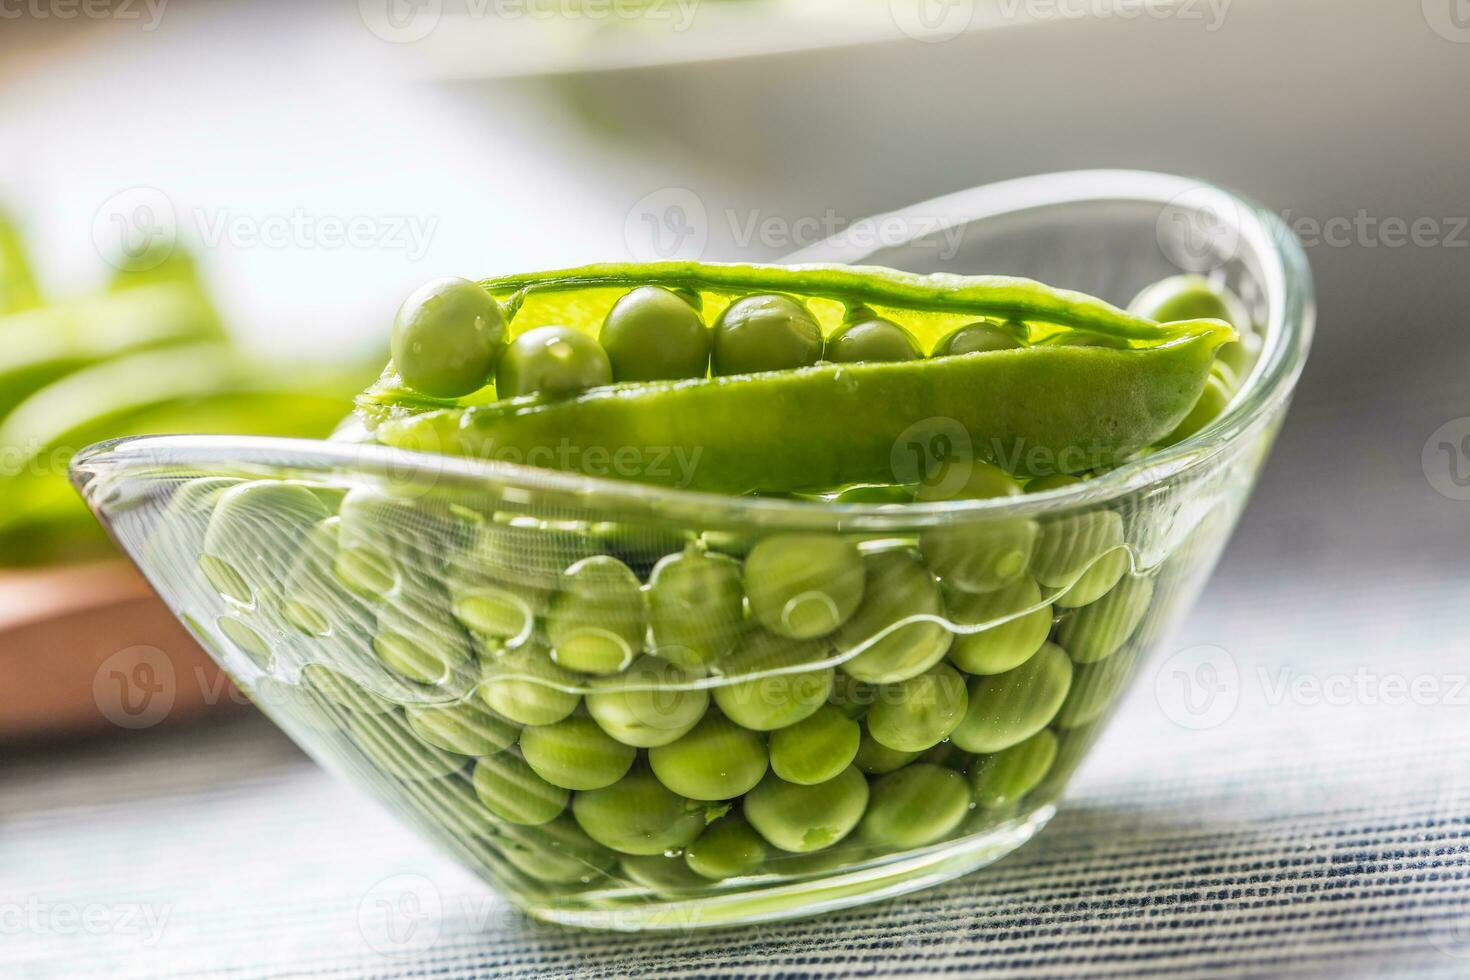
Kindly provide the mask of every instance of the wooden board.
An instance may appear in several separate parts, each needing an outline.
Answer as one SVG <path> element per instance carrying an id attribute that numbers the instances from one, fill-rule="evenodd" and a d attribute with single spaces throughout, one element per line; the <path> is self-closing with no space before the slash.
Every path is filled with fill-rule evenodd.
<path id="1" fill-rule="evenodd" d="M 170 613 L 134 568 L 121 560 L 35 571 L 0 572 L 0 740 L 28 739 L 113 730 L 132 730 L 196 718 L 211 711 L 235 709 L 246 701 Z"/>

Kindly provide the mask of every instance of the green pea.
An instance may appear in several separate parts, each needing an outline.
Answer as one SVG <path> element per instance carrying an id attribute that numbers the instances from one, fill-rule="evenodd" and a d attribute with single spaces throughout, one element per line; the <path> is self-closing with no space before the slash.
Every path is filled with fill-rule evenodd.
<path id="1" fill-rule="evenodd" d="M 277 593 L 281 587 L 281 568 L 288 567 L 312 528 L 330 516 L 321 499 L 301 483 L 276 480 L 259 480 L 232 486 L 219 494 L 206 529 L 200 564 L 201 573 L 222 596 L 243 607 L 255 604 L 262 593 Z"/>
<path id="2" fill-rule="evenodd" d="M 905 484 L 873 484 L 848 487 L 834 494 L 825 495 L 821 498 L 832 504 L 895 504 L 899 505 L 911 503 L 915 500 L 913 487 Z"/>
<path id="3" fill-rule="evenodd" d="M 834 674 L 832 690 L 826 702 L 835 707 L 846 716 L 858 721 L 863 718 L 876 698 L 878 689 L 876 685 L 857 680 L 849 674 L 839 670 Z"/>
<path id="4" fill-rule="evenodd" d="M 1129 312 L 1163 323 L 1205 318 L 1221 319 L 1235 327 L 1241 339 L 1225 345 L 1217 351 L 1217 358 L 1239 373 L 1248 364 L 1257 341 L 1254 335 L 1252 319 L 1243 302 L 1229 288 L 1197 275 L 1186 274 L 1166 278 L 1145 288 L 1129 303 Z"/>
<path id="5" fill-rule="evenodd" d="M 1147 611 L 1153 594 L 1154 582 L 1151 577 L 1129 576 L 1100 599 L 1069 614 L 1058 627 L 1057 641 L 1066 649 L 1074 663 L 1088 663 L 1104 659 L 1116 652 L 1138 627 Z"/>
<path id="6" fill-rule="evenodd" d="M 587 709 L 596 722 L 612 737 L 627 745 L 643 748 L 665 745 L 676 740 L 692 729 L 704 714 L 709 702 L 708 692 L 701 688 L 678 687 L 698 678 L 695 674 L 653 656 L 644 656 L 635 661 L 624 675 L 593 680 L 586 696 Z"/>
<path id="7" fill-rule="evenodd" d="M 216 619 L 216 624 L 221 632 L 257 666 L 264 670 L 270 670 L 274 661 L 274 654 L 266 640 L 258 633 L 235 616 L 224 616 Z"/>
<path id="8" fill-rule="evenodd" d="M 1086 758 L 1102 729 L 1102 724 L 1090 723 L 1057 732 L 1058 746 L 1056 756 L 1045 777 L 1029 794 L 1029 800 L 1034 803 L 1051 801 L 1060 796 L 1066 785 Z M 1115 662 L 1120 658 L 1112 658 L 1095 666 L 1101 666 Z"/>
<path id="9" fill-rule="evenodd" d="M 1193 435 L 1222 414 L 1232 398 L 1231 389 L 1227 381 L 1216 375 L 1212 375 L 1207 381 L 1199 398 L 1184 419 L 1167 435 L 1158 441 L 1158 445 L 1163 447 L 1171 446 Z"/>
<path id="10" fill-rule="evenodd" d="M 620 859 L 620 866 L 625 876 L 632 882 L 660 895 L 677 895 L 693 891 L 703 891 L 709 887 L 709 880 L 691 870 L 682 855 L 655 854 L 651 855 L 628 855 Z"/>
<path id="11" fill-rule="evenodd" d="M 1119 548 L 1102 555 L 1075 580 L 1070 587 L 1051 598 L 1058 608 L 1074 608 L 1087 605 L 1096 601 L 1114 588 L 1131 567 L 1131 558 L 1127 548 Z"/>
<path id="12" fill-rule="evenodd" d="M 527 331 L 514 339 L 501 357 L 496 376 L 496 393 L 502 399 L 538 394 L 553 398 L 569 396 L 590 388 L 611 384 L 612 368 L 607 354 L 594 338 L 571 328 L 560 326 L 542 326 Z"/>
<path id="13" fill-rule="evenodd" d="M 743 560 L 749 553 L 759 539 L 753 531 L 728 531 L 708 530 L 701 533 L 697 542 L 713 552 Z"/>
<path id="14" fill-rule="evenodd" d="M 370 714 L 382 714 L 393 710 L 394 705 L 386 699 L 362 686 L 358 681 L 337 670 L 318 664 L 309 664 L 302 669 L 303 682 L 318 693 L 330 703 L 353 713 Z"/>
<path id="15" fill-rule="evenodd" d="M 1054 644 L 1049 643 L 1024 663 L 1006 673 L 973 677 L 969 686 L 968 708 L 963 719 L 950 735 L 955 744 L 968 752 L 983 753 L 999 752 L 1028 738 L 1045 727 L 1057 713 L 1067 695 L 1072 682 L 1073 668 L 1065 652 Z"/>
<path id="16" fill-rule="evenodd" d="M 825 360 L 837 363 L 879 362 L 909 361 L 923 359 L 923 352 L 911 333 L 894 321 L 870 315 L 847 323 L 826 339 Z"/>
<path id="17" fill-rule="evenodd" d="M 1083 478 L 1073 475 L 1055 473 L 1036 477 L 1029 480 L 1026 485 L 1026 493 L 1030 494 L 1043 492 L 1075 486 L 1084 482 Z"/>
<path id="18" fill-rule="evenodd" d="M 660 527 L 639 523 L 597 522 L 588 529 L 590 539 L 596 550 L 616 557 L 625 563 L 641 578 L 646 578 L 659 561 L 672 554 L 676 554 L 695 543 L 696 536 L 689 530 Z"/>
<path id="19" fill-rule="evenodd" d="M 569 796 L 568 790 L 545 781 L 517 752 L 507 751 L 479 759 L 474 768 L 473 785 L 476 793 L 487 808 L 501 818 L 514 824 L 531 826 L 548 823 L 565 809 Z"/>
<path id="20" fill-rule="evenodd" d="M 484 664 L 480 689 L 481 697 L 492 711 L 522 725 L 546 725 L 562 720 L 574 711 L 582 697 L 574 690 L 581 682 L 581 678 L 552 662 L 545 649 L 532 643 L 522 647 L 500 653 Z"/>
<path id="21" fill-rule="evenodd" d="M 1030 564 L 1031 572 L 1041 586 L 1063 591 L 1052 598 L 1056 605 L 1069 608 L 1093 602 L 1112 588 L 1131 565 L 1131 557 L 1124 543 L 1122 519 L 1115 511 L 1100 510 L 1076 514 L 1046 522 L 1041 527 Z"/>
<path id="22" fill-rule="evenodd" d="M 1125 339 L 1097 334 L 1085 331 L 1069 330 L 1051 336 L 1040 342 L 1044 346 L 1067 346 L 1090 347 L 1118 350 L 1127 350 L 1130 346 Z"/>
<path id="23" fill-rule="evenodd" d="M 572 802 L 572 812 L 579 826 L 595 841 L 623 854 L 656 855 L 686 847 L 698 837 L 706 825 L 703 809 L 695 803 L 668 790 L 647 769 L 635 768 L 614 785 L 605 788 L 577 793 Z"/>
<path id="24" fill-rule="evenodd" d="M 778 852 L 768 859 L 765 871 L 783 877 L 797 879 L 827 874 L 840 869 L 847 870 L 861 863 L 871 856 L 871 849 L 857 840 L 855 835 L 851 835 L 844 843 L 817 851 L 798 854 Z"/>
<path id="25" fill-rule="evenodd" d="M 552 595 L 575 548 L 570 535 L 561 535 L 546 528 L 517 526 L 497 519 L 476 522 L 464 548 L 451 561 L 445 578 L 454 616 L 477 636 L 516 647 L 530 636 L 538 617 L 545 614 Z"/>
<path id="26" fill-rule="evenodd" d="M 402 780 L 415 781 L 437 778 L 458 771 L 467 760 L 462 756 L 431 745 L 416 736 L 401 713 L 394 711 L 381 714 L 349 714 L 344 718 L 345 728 L 358 748 L 378 769 Z"/>
<path id="27" fill-rule="evenodd" d="M 372 598 L 381 598 L 391 592 L 397 584 L 397 572 L 391 557 L 379 548 L 363 545 L 349 545 L 339 548 L 334 560 L 333 572 L 340 583 L 355 593 Z"/>
<path id="28" fill-rule="evenodd" d="M 720 714 L 712 712 L 705 715 L 694 728 L 677 740 L 648 750 L 648 762 L 661 783 L 675 793 L 696 800 L 714 801 L 732 799 L 742 795 L 758 783 L 767 770 L 767 748 L 760 736 L 735 724 Z"/>
<path id="29" fill-rule="evenodd" d="M 441 705 L 407 706 L 408 723 L 425 742 L 467 756 L 488 756 L 507 748 L 515 743 L 519 734 L 519 727 L 471 700 Z"/>
<path id="30" fill-rule="evenodd" d="M 869 791 L 866 779 L 856 768 L 849 766 L 833 779 L 814 785 L 801 785 L 787 782 L 770 772 L 744 799 L 744 816 L 766 841 L 784 851 L 804 853 L 825 848 L 840 841 L 853 830 L 861 818 L 868 801 Z"/>
<path id="31" fill-rule="evenodd" d="M 765 842 L 742 816 L 727 814 L 709 825 L 686 850 L 684 856 L 689 868 L 704 878 L 716 880 L 754 874 L 762 868 L 767 854 Z"/>
<path id="32" fill-rule="evenodd" d="M 949 612 L 955 624 L 968 626 L 996 623 L 978 632 L 956 634 L 949 655 L 951 662 L 968 674 L 997 674 L 1010 670 L 1023 663 L 1039 650 L 1049 634 L 1052 623 L 1052 607 L 1042 602 L 1040 589 L 1028 575 L 995 592 L 980 594 L 956 592 L 949 595 Z"/>
<path id="33" fill-rule="evenodd" d="M 619 382 L 706 377 L 712 338 L 697 310 L 687 299 L 657 286 L 643 286 L 626 293 L 613 305 L 601 327 L 599 340 L 611 363 L 613 380 Z"/>
<path id="34" fill-rule="evenodd" d="M 183 481 L 173 488 L 163 511 L 159 516 L 145 547 L 145 566 L 159 567 L 169 565 L 176 569 L 191 593 L 190 598 L 199 603 L 213 603 L 212 593 L 219 592 L 203 576 L 201 557 L 209 519 L 222 493 L 245 480 L 220 477 L 200 477 Z M 247 587 L 241 585 L 237 590 L 243 592 Z"/>
<path id="35" fill-rule="evenodd" d="M 426 684 L 447 684 L 455 673 L 471 661 L 473 653 L 458 623 L 443 611 L 443 607 L 424 607 L 416 602 L 385 606 L 379 610 L 377 631 L 372 641 L 373 649 L 383 663 L 396 673 L 410 680 Z"/>
<path id="36" fill-rule="evenodd" d="M 1035 522 L 1027 519 L 982 519 L 969 522 L 926 529 L 919 537 L 919 549 L 924 559 L 948 588 L 974 592 L 994 591 L 1008 585 L 1024 574 L 1036 543 L 1037 529 Z M 918 499 L 922 501 L 961 499 L 988 499 L 1022 494 L 1021 484 L 999 467 L 981 460 L 972 460 L 965 480 L 957 487 L 951 485 L 954 481 L 949 475 L 919 486 Z"/>
<path id="37" fill-rule="evenodd" d="M 505 857 L 524 873 L 539 880 L 554 884 L 584 884 L 607 879 L 618 858 L 608 849 L 597 843 L 584 833 L 569 814 L 563 813 L 551 821 L 537 826 L 525 827 L 512 824 L 502 826 L 496 836 Z"/>
<path id="38" fill-rule="evenodd" d="M 520 736 L 521 753 L 533 770 L 550 784 L 572 790 L 598 789 L 615 783 L 625 775 L 635 761 L 636 749 L 610 738 L 591 718 L 576 714 L 553 724 L 528 728 Z"/>
<path id="39" fill-rule="evenodd" d="M 862 732 L 859 746 L 853 763 L 862 771 L 871 775 L 879 775 L 894 771 L 908 764 L 919 757 L 922 753 L 918 751 L 907 752 L 891 749 L 876 740 L 865 728 Z"/>
<path id="40" fill-rule="evenodd" d="M 714 326 L 712 350 L 712 370 L 715 376 L 786 370 L 815 364 L 822 356 L 824 343 L 820 327 L 807 309 L 799 302 L 787 296 L 770 294 L 743 297 L 730 304 L 720 315 Z"/>
<path id="41" fill-rule="evenodd" d="M 754 617 L 765 627 L 778 635 L 801 639 L 823 636 L 838 628 L 856 611 L 864 592 L 865 566 L 853 541 L 833 534 L 789 534 L 767 537 L 753 547 L 744 564 L 744 581 Z"/>
<path id="42" fill-rule="evenodd" d="M 481 637 L 514 645 L 524 642 L 534 625 L 538 599 L 526 591 L 490 585 L 451 587 L 453 615 L 466 627 Z"/>
<path id="43" fill-rule="evenodd" d="M 1051 731 L 1043 729 L 1025 740 L 997 753 L 983 757 L 970 770 L 969 779 L 977 804 L 988 809 L 997 809 L 1017 802 L 1045 778 L 1055 759 L 1057 752 L 1057 738 Z"/>
<path id="44" fill-rule="evenodd" d="M 804 670 L 791 669 L 822 660 L 827 650 L 819 642 L 790 640 L 757 630 L 749 634 L 743 645 L 723 662 L 723 672 L 729 680 L 714 690 L 714 700 L 724 714 L 743 727 L 758 731 L 768 731 L 794 724 L 815 713 L 825 702 L 832 690 L 834 670 L 825 666 Z"/>
<path id="45" fill-rule="evenodd" d="M 843 673 L 870 683 L 894 683 L 922 673 L 941 660 L 950 647 L 952 635 L 945 626 L 931 618 L 895 625 L 915 617 L 943 617 L 943 599 L 933 574 L 907 549 L 873 553 L 864 558 L 865 588 L 863 601 L 853 616 L 836 632 L 834 643 L 840 653 L 862 650 L 839 665 Z"/>
<path id="46" fill-rule="evenodd" d="M 906 849 L 925 846 L 946 837 L 958 827 L 970 810 L 972 797 L 963 775 L 949 768 L 918 762 L 881 778 L 872 785 L 872 797 L 859 828 L 860 837 L 872 845 L 889 849 Z"/>
<path id="47" fill-rule="evenodd" d="M 966 715 L 968 697 L 964 680 L 953 668 L 941 662 L 922 675 L 885 688 L 866 716 L 868 730 L 872 737 L 889 748 L 904 752 L 919 752 L 947 738 Z"/>
<path id="48" fill-rule="evenodd" d="M 1099 661 L 1080 664 L 1075 667 L 1073 683 L 1067 697 L 1058 712 L 1055 721 L 1058 728 L 1071 729 L 1090 724 L 1103 716 L 1121 694 L 1132 674 L 1136 656 L 1136 651 L 1126 650 Z"/>
<path id="49" fill-rule="evenodd" d="M 729 557 L 707 552 L 692 545 L 681 552 L 667 556 L 656 564 L 649 579 L 648 615 L 654 648 L 657 655 L 676 664 L 689 667 L 706 665 L 727 655 L 740 639 L 745 627 L 744 599 L 740 563 Z"/>
<path id="50" fill-rule="evenodd" d="M 506 348 L 506 323 L 499 305 L 479 284 L 460 278 L 441 278 L 428 283 L 413 292 L 399 308 L 392 327 L 391 352 L 394 363 L 406 386 L 437 398 L 453 398 L 472 393 L 486 384 Z"/>
<path id="51" fill-rule="evenodd" d="M 301 634 L 315 638 L 331 638 L 334 643 L 345 644 L 373 634 L 376 627 L 376 613 L 342 585 L 332 573 L 338 550 L 340 518 L 332 517 L 315 525 L 304 538 L 300 554 L 286 576 L 281 605 L 282 617 Z"/>
<path id="52" fill-rule="evenodd" d="M 554 661 L 562 667 L 591 674 L 614 674 L 626 669 L 644 646 L 646 630 L 643 600 L 638 579 L 626 565 L 612 556 L 600 555 L 584 559 L 567 568 L 560 590 L 551 602 L 547 626 Z"/>
<path id="53" fill-rule="evenodd" d="M 824 705 L 813 715 L 793 725 L 775 731 L 770 738 L 770 768 L 785 782 L 807 785 L 821 783 L 834 778 L 851 764 L 856 756 L 861 738 L 861 725 L 830 705 Z"/>
<path id="54" fill-rule="evenodd" d="M 337 573 L 347 586 L 370 597 L 382 599 L 416 614 L 426 611 L 441 614 L 449 604 L 443 582 L 448 572 L 448 559 L 461 551 L 473 525 L 444 499 L 433 495 L 406 496 L 371 486 L 357 486 L 341 499 Z"/>
<path id="55" fill-rule="evenodd" d="M 1021 348 L 1027 332 L 1024 325 L 1011 320 L 1002 325 L 981 321 L 959 327 L 944 336 L 934 347 L 931 356 L 936 357 Z"/>

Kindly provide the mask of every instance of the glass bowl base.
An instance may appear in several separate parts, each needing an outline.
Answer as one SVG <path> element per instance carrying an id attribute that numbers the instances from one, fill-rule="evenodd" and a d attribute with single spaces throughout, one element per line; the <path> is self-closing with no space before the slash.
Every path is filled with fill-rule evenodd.
<path id="1" fill-rule="evenodd" d="M 1027 815 L 961 839 L 896 855 L 826 875 L 698 897 L 632 898 L 617 892 L 590 893 L 550 903 L 521 902 L 523 910 L 537 920 L 578 927 L 619 931 L 676 931 L 765 922 L 804 917 L 896 897 L 949 881 L 997 861 L 1032 838 L 1055 813 L 1054 805 L 1046 805 Z"/>

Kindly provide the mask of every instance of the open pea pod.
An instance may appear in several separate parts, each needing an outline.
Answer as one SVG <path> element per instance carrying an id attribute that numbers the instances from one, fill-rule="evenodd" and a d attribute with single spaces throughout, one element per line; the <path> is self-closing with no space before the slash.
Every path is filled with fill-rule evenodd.
<path id="1" fill-rule="evenodd" d="M 910 482 L 936 460 L 967 456 L 989 459 L 1018 474 L 1075 472 L 1110 465 L 1172 431 L 1198 400 L 1218 348 L 1233 339 L 1235 331 L 1221 320 L 1196 320 L 1164 325 L 1124 312 L 1096 298 L 1013 277 L 910 274 L 876 267 L 719 265 L 673 262 L 600 266 L 485 280 L 481 285 L 502 303 L 516 334 L 549 323 L 595 333 L 612 304 L 632 286 L 654 285 L 696 293 L 705 315 L 712 318 L 735 299 L 757 293 L 781 293 L 801 300 L 828 335 L 840 326 L 847 311 L 860 307 L 904 324 L 927 347 L 946 331 L 978 319 L 1024 322 L 1030 346 L 908 361 L 832 364 L 720 377 L 602 385 L 565 398 L 532 395 L 493 401 L 484 389 L 457 400 L 429 398 L 404 387 L 390 373 L 359 400 L 359 408 L 380 441 L 405 448 L 467 455 L 703 490 L 779 492 L 854 484 Z M 1103 345 L 1070 342 L 1080 334 L 1111 341 Z"/>

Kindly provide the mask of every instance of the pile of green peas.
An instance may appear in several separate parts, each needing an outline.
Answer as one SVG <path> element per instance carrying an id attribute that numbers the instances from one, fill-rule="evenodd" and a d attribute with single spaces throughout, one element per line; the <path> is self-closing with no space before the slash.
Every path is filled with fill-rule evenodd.
<path id="1" fill-rule="evenodd" d="M 793 858 L 824 853 L 844 863 L 931 844 L 1015 817 L 1053 769 L 1060 744 L 1109 705 L 1077 681 L 1079 672 L 1108 661 L 1129 641 L 1149 607 L 1152 579 L 1132 574 L 1117 515 L 976 535 L 961 551 L 945 537 L 874 541 L 827 533 L 683 536 L 682 545 L 657 556 L 614 535 L 532 529 L 495 516 L 455 524 L 446 511 L 360 487 L 338 495 L 278 480 L 214 484 L 200 562 L 201 575 L 232 609 L 216 621 L 220 634 L 258 664 L 297 655 L 301 694 L 366 766 L 423 797 L 426 782 L 466 782 L 470 798 L 453 797 L 456 814 L 469 806 L 516 869 L 543 882 L 584 887 L 609 876 L 664 891 L 722 879 L 810 870 Z M 262 543 L 297 553 L 293 574 L 279 584 L 251 561 Z M 981 464 L 970 488 L 1019 493 L 1021 486 L 999 470 Z M 445 801 L 421 804 L 442 824 Z"/>
<path id="2" fill-rule="evenodd" d="M 816 873 L 986 830 L 1045 806 L 1061 790 L 1150 639 L 1150 612 L 1166 587 L 1158 570 L 1138 567 L 1120 513 L 1102 509 L 1041 522 L 1017 518 L 938 528 L 910 537 L 552 526 L 523 516 L 358 487 L 344 490 L 285 481 L 204 480 L 181 489 L 174 502 L 208 516 L 196 546 L 201 588 L 228 605 L 217 632 L 264 671 L 262 680 L 296 672 L 284 720 L 318 729 L 461 846 L 478 841 L 480 861 L 555 889 L 634 884 L 657 894 L 695 891 L 732 878 Z M 476 284 L 450 280 L 425 286 L 400 312 L 393 337 L 395 363 L 407 384 L 440 398 L 478 391 L 493 374 L 498 396 L 574 393 L 600 384 L 781 370 L 826 361 L 907 360 L 925 356 L 909 331 L 858 306 L 828 338 L 798 300 L 777 294 L 739 298 L 707 329 L 694 295 L 647 285 L 629 291 L 609 311 L 598 339 L 559 326 L 535 327 L 508 343 L 496 303 Z M 1050 475 L 1026 482 L 977 459 L 945 496 L 987 499 L 1060 489 L 1082 478 Z M 1023 346 L 1024 326 L 980 321 L 951 332 L 932 356 Z M 1218 290 L 1185 280 L 1139 297 L 1161 308 L 1207 307 Z M 834 488 L 826 500 L 897 502 L 933 498 L 925 487 Z M 468 317 L 480 327 L 440 332 L 437 326 Z M 284 581 L 265 564 L 291 554 Z"/>

